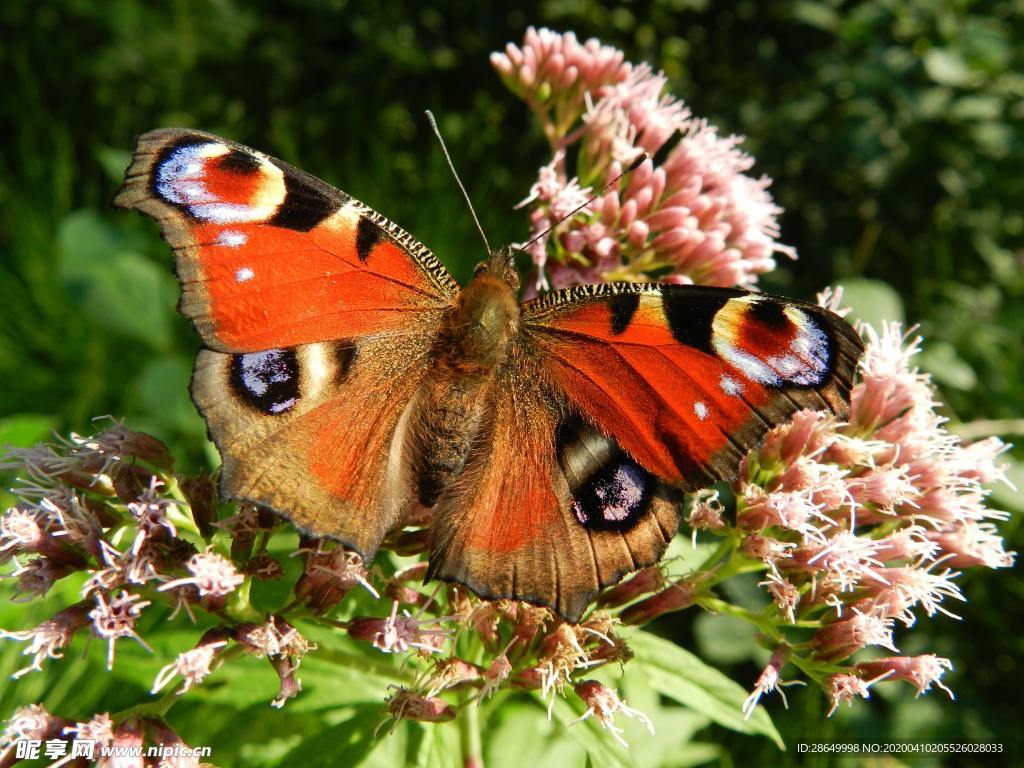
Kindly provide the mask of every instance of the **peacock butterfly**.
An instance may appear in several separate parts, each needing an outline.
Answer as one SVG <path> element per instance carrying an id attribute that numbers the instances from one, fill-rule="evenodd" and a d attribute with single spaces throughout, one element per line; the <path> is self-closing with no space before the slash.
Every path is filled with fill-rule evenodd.
<path id="1" fill-rule="evenodd" d="M 571 287 L 519 303 L 511 249 L 490 253 L 462 288 L 428 249 L 371 208 L 296 168 L 231 141 L 194 130 L 165 129 L 142 135 L 115 204 L 155 217 L 175 253 L 182 290 L 180 310 L 193 321 L 205 347 L 196 358 L 191 393 L 222 456 L 222 494 L 268 506 L 312 534 L 332 537 L 371 560 L 387 533 L 429 508 L 432 546 L 428 577 L 462 583 L 484 598 L 508 597 L 546 605 L 575 622 L 597 590 L 659 560 L 678 527 L 680 494 L 734 475 L 743 456 L 771 428 L 799 409 L 827 410 L 844 418 L 862 342 L 848 323 L 819 306 L 736 289 L 664 284 L 611 283 Z"/>

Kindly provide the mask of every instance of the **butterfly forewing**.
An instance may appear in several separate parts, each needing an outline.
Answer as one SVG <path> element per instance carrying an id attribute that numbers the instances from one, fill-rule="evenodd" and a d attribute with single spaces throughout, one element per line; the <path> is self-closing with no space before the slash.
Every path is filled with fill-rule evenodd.
<path id="1" fill-rule="evenodd" d="M 183 288 L 180 310 L 194 322 L 207 347 L 225 352 L 249 352 L 359 336 L 406 327 L 417 310 L 447 306 L 459 287 L 430 251 L 402 230 L 361 203 L 312 176 L 254 150 L 203 132 L 169 128 L 140 136 L 125 183 L 114 204 L 138 209 L 155 218 L 176 255 L 176 266 Z"/>
<path id="2" fill-rule="evenodd" d="M 545 376 L 553 389 L 564 393 L 573 408 L 616 440 L 642 466 L 666 482 L 693 490 L 733 476 L 743 456 L 771 428 L 799 409 L 829 410 L 841 418 L 847 414 L 851 380 L 863 344 L 855 332 L 839 317 L 818 306 L 735 289 L 645 284 L 609 284 L 577 287 L 545 296 L 523 306 L 524 333 L 543 354 Z"/>

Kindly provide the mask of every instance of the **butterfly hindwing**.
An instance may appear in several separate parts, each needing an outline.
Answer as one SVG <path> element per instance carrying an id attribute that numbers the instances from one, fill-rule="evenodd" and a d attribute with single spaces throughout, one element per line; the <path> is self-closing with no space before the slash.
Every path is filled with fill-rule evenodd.
<path id="1" fill-rule="evenodd" d="M 429 577 L 461 582 L 485 597 L 507 597 L 547 605 L 572 622 L 578 620 L 595 593 L 631 571 L 656 563 L 678 527 L 678 495 L 633 461 L 609 438 L 567 411 L 556 395 L 536 386 L 538 372 L 526 352 L 499 373 L 488 410 L 490 421 L 477 437 L 462 476 L 443 494 L 437 506 Z"/>
<path id="2" fill-rule="evenodd" d="M 398 334 L 380 334 L 355 343 L 344 341 L 315 343 L 296 347 L 233 355 L 205 350 L 197 357 L 193 380 L 193 397 L 223 458 L 221 485 L 224 496 L 262 504 L 284 514 L 306 531 L 335 538 L 371 559 L 387 532 L 399 522 L 407 510 L 411 481 L 406 451 L 409 412 L 416 391 L 429 369 L 432 332 Z M 429 327 L 430 318 L 420 318 Z"/>
<path id="3" fill-rule="evenodd" d="M 818 306 L 735 289 L 669 285 L 608 284 L 572 288 L 545 296 L 523 305 L 523 322 L 527 336 L 543 355 L 545 378 L 591 423 L 614 438 L 641 466 L 666 482 L 693 490 L 733 476 L 744 454 L 771 428 L 799 409 L 828 410 L 843 418 L 847 413 L 852 376 L 863 345 L 857 335 L 841 318 Z"/>
<path id="4" fill-rule="evenodd" d="M 372 209 L 310 175 L 252 149 L 206 133 L 185 129 L 164 129 L 141 136 L 116 205 L 140 210 L 156 219 L 175 254 L 183 291 L 180 308 L 195 324 L 206 346 L 223 352 L 250 352 L 362 335 L 406 326 L 411 312 L 448 305 L 459 287 L 428 249 Z"/>

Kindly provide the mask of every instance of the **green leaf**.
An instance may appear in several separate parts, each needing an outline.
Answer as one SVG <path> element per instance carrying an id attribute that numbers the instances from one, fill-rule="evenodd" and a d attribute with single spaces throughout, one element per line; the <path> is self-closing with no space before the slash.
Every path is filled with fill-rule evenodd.
<path id="1" fill-rule="evenodd" d="M 94 151 L 94 155 L 108 177 L 113 181 L 119 184 L 123 181 L 126 169 L 130 163 L 132 155 L 127 149 L 107 146 L 99 146 Z"/>
<path id="2" fill-rule="evenodd" d="M 959 53 L 947 49 L 937 48 L 932 48 L 925 53 L 923 61 L 926 73 L 936 82 L 944 85 L 961 86 L 969 84 L 972 79 L 972 74 Z"/>
<path id="3" fill-rule="evenodd" d="M 1024 488 L 1024 463 L 1005 454 L 998 459 L 998 463 L 1006 464 L 1006 478 L 1012 486 L 1002 482 L 996 483 L 991 486 L 990 505 L 1000 509 L 1024 512 L 1024 496 L 1021 492 Z"/>
<path id="4" fill-rule="evenodd" d="M 625 638 L 635 654 L 632 665 L 646 672 L 653 687 L 665 696 L 705 715 L 723 727 L 742 733 L 765 735 L 781 749 L 785 749 L 783 741 L 764 708 L 757 708 L 749 719 L 744 719 L 741 708 L 748 695 L 746 690 L 718 670 L 706 664 L 696 656 L 670 642 L 643 631 L 635 631 Z"/>
<path id="5" fill-rule="evenodd" d="M 902 300 L 894 288 L 882 281 L 862 278 L 853 278 L 840 281 L 843 289 L 842 303 L 852 308 L 852 313 L 847 319 L 851 320 L 858 319 L 880 330 L 882 321 L 891 321 L 904 322 L 905 316 Z"/>
<path id="6" fill-rule="evenodd" d="M 688 768 L 716 761 L 724 762 L 723 758 L 727 753 L 726 749 L 720 745 L 708 743 L 694 742 L 683 747 L 673 754 L 672 758 L 664 764 L 666 768 Z"/>
<path id="7" fill-rule="evenodd" d="M 352 709 L 351 716 L 305 739 L 292 749 L 279 763 L 284 766 L 301 766 L 305 768 L 334 768 L 338 766 L 356 766 L 379 745 L 373 733 L 382 720 L 380 703 Z M 381 738 L 387 738 L 386 728 L 381 730 Z"/>
<path id="8" fill-rule="evenodd" d="M 6 446 L 19 447 L 29 447 L 50 437 L 57 420 L 55 416 L 32 414 L 17 414 L 0 419 L 0 449 Z"/>
<path id="9" fill-rule="evenodd" d="M 177 291 L 170 273 L 137 253 L 127 249 L 114 228 L 106 223 L 93 211 L 77 211 L 62 222 L 58 237 L 59 252 L 58 271 L 61 279 L 74 301 L 103 328 L 161 349 L 170 344 L 170 323 Z"/>
<path id="10" fill-rule="evenodd" d="M 705 657 L 715 662 L 725 665 L 731 665 L 751 659 L 759 648 L 756 639 L 756 629 L 751 623 L 735 617 L 722 614 L 705 613 L 700 614 L 695 621 L 694 629 L 700 652 Z"/>
<path id="11" fill-rule="evenodd" d="M 933 340 L 923 347 L 917 358 L 918 364 L 931 375 L 936 382 L 942 385 L 963 390 L 971 390 L 977 383 L 977 376 L 973 368 L 959 356 L 955 347 L 947 341 Z"/>
<path id="12" fill-rule="evenodd" d="M 587 760 L 585 750 L 558 725 L 547 719 L 546 713 L 525 695 L 519 697 L 505 696 L 489 707 L 490 715 L 485 719 L 483 710 L 481 716 L 485 765 L 489 768 L 520 768 L 527 766 L 557 765 L 567 768 L 585 768 Z M 524 734 L 529 734 L 529 738 L 524 738 Z"/>
<path id="13" fill-rule="evenodd" d="M 408 726 L 409 738 L 406 746 L 405 765 L 411 768 L 432 768 L 436 766 L 454 765 L 459 763 L 460 748 L 457 727 L 454 723 L 438 724 L 409 722 Z"/>
<path id="14" fill-rule="evenodd" d="M 189 396 L 189 383 L 191 378 L 192 362 L 183 356 L 151 357 L 142 369 L 134 383 L 139 401 L 138 408 L 139 412 L 146 414 L 147 424 L 154 424 L 150 428 L 159 433 L 178 430 L 199 436 L 205 434 L 205 428 Z"/>

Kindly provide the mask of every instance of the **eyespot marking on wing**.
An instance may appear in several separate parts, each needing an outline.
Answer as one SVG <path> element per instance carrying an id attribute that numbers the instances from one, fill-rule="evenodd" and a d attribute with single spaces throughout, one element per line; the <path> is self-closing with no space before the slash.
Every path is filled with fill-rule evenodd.
<path id="1" fill-rule="evenodd" d="M 647 510 L 658 484 L 655 478 L 632 459 L 612 440 L 577 418 L 571 418 L 559 427 L 556 438 L 558 461 L 569 485 L 571 509 L 576 522 L 589 529 L 626 531 L 633 527 Z"/>
<path id="2" fill-rule="evenodd" d="M 294 349 L 277 349 L 232 356 L 230 368 L 230 386 L 242 401 L 261 412 L 275 415 L 287 412 L 300 401 L 300 383 L 299 364 Z"/>
<path id="3" fill-rule="evenodd" d="M 218 224 L 266 222 L 285 200 L 287 194 L 282 171 L 271 163 L 218 142 L 188 140 L 168 146 L 161 153 L 153 179 L 156 194 L 167 202 L 177 206 L 197 220 Z"/>
<path id="4" fill-rule="evenodd" d="M 714 315 L 711 330 L 711 345 L 716 355 L 751 380 L 765 386 L 780 387 L 785 385 L 816 386 L 822 383 L 831 369 L 831 352 L 829 338 L 813 316 L 804 309 L 755 296 L 746 296 L 729 300 Z"/>
<path id="5" fill-rule="evenodd" d="M 654 483 L 652 476 L 625 455 L 621 455 L 600 468 L 580 487 L 572 493 L 572 510 L 578 522 L 588 528 L 626 530 L 636 523 L 647 508 Z"/>

